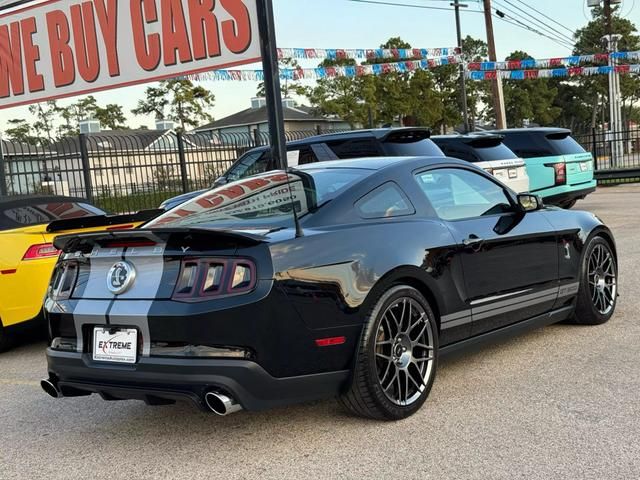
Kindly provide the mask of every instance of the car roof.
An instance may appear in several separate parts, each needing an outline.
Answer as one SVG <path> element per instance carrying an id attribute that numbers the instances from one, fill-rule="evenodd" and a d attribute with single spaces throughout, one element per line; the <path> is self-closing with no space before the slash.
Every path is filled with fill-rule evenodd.
<path id="1" fill-rule="evenodd" d="M 571 130 L 563 128 L 555 127 L 536 127 L 532 128 L 515 128 L 511 129 L 495 130 L 487 133 L 494 133 L 503 135 L 507 135 L 511 133 L 539 133 L 543 134 L 562 133 L 566 133 L 571 134 Z"/>
<path id="2" fill-rule="evenodd" d="M 467 144 L 477 140 L 500 140 L 504 139 L 504 135 L 498 133 L 478 132 L 472 132 L 474 133 L 462 134 L 453 134 L 433 136 L 431 138 L 436 144 L 439 142 L 449 142 L 462 143 Z"/>
<path id="3" fill-rule="evenodd" d="M 421 163 L 432 165 L 440 163 L 445 164 L 449 164 L 453 163 L 467 166 L 471 164 L 468 162 L 448 157 L 418 157 L 416 156 L 402 157 L 380 156 L 382 157 L 367 157 L 363 158 L 342 160 L 338 162 L 334 161 L 316 162 L 296 167 L 296 170 L 306 171 L 307 170 L 330 169 L 355 169 L 380 170 L 408 163 L 415 163 L 416 168 Z"/>

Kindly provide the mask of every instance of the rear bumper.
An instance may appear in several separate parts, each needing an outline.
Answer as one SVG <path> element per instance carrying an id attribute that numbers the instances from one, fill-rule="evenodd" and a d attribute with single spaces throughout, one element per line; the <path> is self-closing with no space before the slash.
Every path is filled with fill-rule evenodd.
<path id="1" fill-rule="evenodd" d="M 122 400 L 131 399 L 142 400 L 150 404 L 160 404 L 186 398 L 190 399 L 199 407 L 204 409 L 203 397 L 207 391 L 221 391 L 231 396 L 247 410 L 262 410 L 297 403 L 334 397 L 339 394 L 349 378 L 350 371 L 341 371 L 285 378 L 274 378 L 255 362 L 244 360 L 209 359 L 141 358 L 137 364 L 128 366 L 98 364 L 92 361 L 89 355 L 47 349 L 48 374 L 56 380 L 61 391 L 68 396 L 79 396 L 98 393 L 106 400 Z"/>
<path id="2" fill-rule="evenodd" d="M 588 195 L 596 191 L 596 186 L 590 183 L 587 188 L 573 189 L 543 197 L 545 203 L 557 205 L 570 201 L 582 199 Z"/>

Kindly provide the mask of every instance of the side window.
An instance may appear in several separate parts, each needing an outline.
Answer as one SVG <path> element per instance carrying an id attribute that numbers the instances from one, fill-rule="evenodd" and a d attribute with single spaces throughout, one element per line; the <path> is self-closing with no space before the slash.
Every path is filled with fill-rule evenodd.
<path id="1" fill-rule="evenodd" d="M 394 182 L 389 182 L 377 188 L 360 199 L 355 205 L 357 210 L 361 217 L 368 219 L 397 217 L 411 215 L 415 213 L 414 207 L 401 189 Z"/>
<path id="2" fill-rule="evenodd" d="M 249 153 L 242 157 L 239 163 L 234 166 L 226 175 L 228 181 L 233 182 L 252 175 L 263 173 L 269 170 L 270 158 L 269 152 L 255 152 L 253 153 Z"/>
<path id="3" fill-rule="evenodd" d="M 367 157 L 377 157 L 381 155 L 376 142 L 373 139 L 367 138 L 365 139 L 355 139 L 327 142 L 327 144 L 339 159 L 349 159 Z"/>
<path id="4" fill-rule="evenodd" d="M 453 221 L 511 212 L 513 209 L 510 201 L 502 187 L 478 173 L 462 169 L 440 169 L 417 174 L 417 181 L 439 217 L 444 220 Z"/>

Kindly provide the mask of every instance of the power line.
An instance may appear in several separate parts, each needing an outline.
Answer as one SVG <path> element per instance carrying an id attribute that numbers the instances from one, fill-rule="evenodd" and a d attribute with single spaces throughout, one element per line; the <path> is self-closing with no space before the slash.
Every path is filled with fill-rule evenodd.
<path id="1" fill-rule="evenodd" d="M 539 35 L 543 37 L 547 38 L 562 46 L 567 49 L 572 50 L 574 46 L 565 44 L 558 39 L 545 34 L 534 28 L 518 20 L 511 17 L 496 9 L 496 13 L 493 15 L 498 18 L 507 23 L 511 24 L 515 26 Z"/>
<path id="2" fill-rule="evenodd" d="M 569 41 L 573 44 L 573 37 L 570 37 L 536 17 L 514 4 L 509 0 L 499 0 L 503 1 L 512 7 L 523 13 L 527 16 L 532 19 L 547 30 L 547 32 L 553 32 L 552 34 L 559 37 Z"/>
<path id="3" fill-rule="evenodd" d="M 400 7 L 405 7 L 422 9 L 437 10 L 450 11 L 454 11 L 454 8 L 439 7 L 433 6 L 421 5 L 402 3 L 396 3 L 383 1 L 373 0 L 346 0 L 351 2 L 381 5 Z M 482 11 L 478 10 L 464 10 L 464 12 L 483 13 Z"/>
<path id="4" fill-rule="evenodd" d="M 515 0 L 522 4 L 549 20 L 568 31 L 573 35 L 575 35 L 575 32 L 564 25 L 560 23 L 554 19 L 548 16 L 539 10 L 535 8 L 521 0 Z"/>

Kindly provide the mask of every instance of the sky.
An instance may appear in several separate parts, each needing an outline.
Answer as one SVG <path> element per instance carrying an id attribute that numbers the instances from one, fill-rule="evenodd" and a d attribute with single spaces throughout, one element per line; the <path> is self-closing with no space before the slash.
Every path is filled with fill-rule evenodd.
<path id="1" fill-rule="evenodd" d="M 361 3 L 348 0 L 273 0 L 274 6 L 278 46 L 285 48 L 377 48 L 389 38 L 399 36 L 416 48 L 449 47 L 456 45 L 455 23 L 453 11 L 446 11 Z M 498 56 L 501 60 L 514 50 L 524 50 L 536 59 L 571 55 L 570 49 L 530 31 L 494 18 L 494 26 Z M 526 9 L 523 4 L 530 5 L 572 31 L 585 25 L 590 18 L 585 0 L 493 0 L 494 7 L 518 14 L 524 23 L 527 18 L 518 8 Z M 257 82 L 201 82 L 213 92 L 216 99 L 212 114 L 216 120 L 248 108 L 257 88 Z M 143 85 L 94 94 L 100 104 L 115 103 L 122 104 L 127 113 L 130 127 L 135 128 L 143 125 L 153 128 L 154 120 L 150 117 L 133 116 L 130 111 L 142 96 L 147 85 Z M 462 36 L 470 35 L 476 38 L 487 39 L 483 15 L 470 10 L 481 11 L 479 0 L 461 0 L 469 7 L 462 10 Z M 0 131 L 6 128 L 8 120 L 14 118 L 31 118 L 25 106 L 0 110 Z M 640 26 L 640 0 L 623 0 L 622 14 Z M 448 8 L 451 0 L 379 0 L 389 2 Z M 549 25 L 567 35 L 571 34 L 561 26 L 541 17 Z M 301 66 L 310 68 L 317 66 L 317 61 L 301 61 Z M 62 106 L 72 102 L 77 99 L 59 101 Z M 247 66 L 239 68 L 259 68 L 259 66 Z"/>

